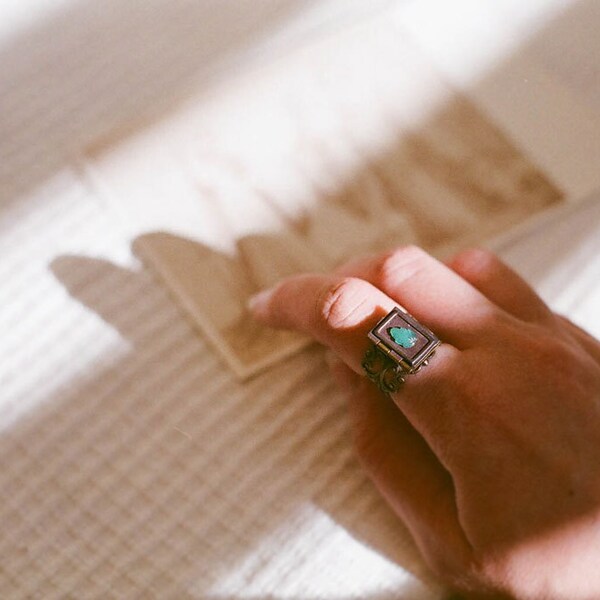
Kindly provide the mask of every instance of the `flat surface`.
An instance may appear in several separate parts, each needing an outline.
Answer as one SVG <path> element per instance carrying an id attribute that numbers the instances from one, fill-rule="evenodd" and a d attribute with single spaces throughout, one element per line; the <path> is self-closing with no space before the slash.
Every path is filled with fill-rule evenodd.
<path id="1" fill-rule="evenodd" d="M 395 599 L 430 600 L 442 594 L 421 584 L 411 573 L 428 578 L 406 534 L 362 474 L 350 446 L 344 404 L 323 369 L 322 352 L 313 346 L 243 385 L 235 380 L 204 338 L 193 329 L 158 280 L 130 252 L 135 233 L 115 215 L 87 169 L 84 153 L 89 147 L 127 136 L 126 126 L 175 109 L 192 90 L 210 91 L 202 65 L 223 54 L 210 52 L 198 30 L 207 17 L 196 2 L 103 3 L 103 12 L 90 2 L 11 1 L 1 3 L 10 18 L 0 19 L 2 87 L 9 91 L 0 97 L 0 275 L 0 597 L 13 599 L 114 598 L 289 600 Z M 553 304 L 599 335 L 600 199 L 596 197 L 498 243 L 502 253 L 539 287 Z M 571 161 L 571 146 L 559 144 L 577 131 L 582 148 L 594 149 L 594 118 L 588 128 L 557 128 L 555 142 L 536 145 L 536 132 L 525 128 L 515 143 L 548 173 L 560 173 L 554 184 L 574 200 L 578 173 L 594 186 L 587 163 Z M 537 89 L 514 106 L 512 117 L 493 118 L 506 131 L 513 119 L 543 105 Z M 573 123 L 568 108 L 585 102 L 574 86 L 550 115 Z M 459 69 L 467 88 L 474 84 L 464 61 L 437 65 L 443 70 Z M 479 16 L 495 17 L 494 7 L 516 3 L 476 3 Z M 478 43 L 468 27 L 453 39 L 471 49 Z M 517 11 L 508 21 L 525 36 L 527 19 Z M 166 199 L 159 225 L 167 227 L 175 195 Z M 223 19 L 222 39 L 244 38 Z M 562 22 L 553 12 L 548 21 L 560 31 Z M 311 36 L 323 29 L 311 16 Z M 522 67 L 529 78 L 536 71 L 531 62 Z M 489 61 L 482 66 L 495 81 Z M 488 111 L 490 97 L 477 106 Z M 38 10 L 24 15 L 24 5 Z"/>

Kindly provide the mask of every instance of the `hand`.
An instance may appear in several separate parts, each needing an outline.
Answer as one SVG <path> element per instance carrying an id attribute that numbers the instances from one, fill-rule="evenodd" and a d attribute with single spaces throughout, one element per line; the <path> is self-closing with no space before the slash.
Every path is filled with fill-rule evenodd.
<path id="1" fill-rule="evenodd" d="M 333 373 L 348 393 L 357 449 L 369 476 L 410 531 L 427 563 L 444 583 L 470 597 L 505 597 L 532 600 L 590 600 L 600 598 L 600 343 L 571 323 L 552 312 L 520 277 L 487 251 L 473 250 L 460 254 L 447 267 L 416 247 L 406 247 L 383 256 L 356 261 L 332 275 L 300 275 L 286 280 L 253 300 L 253 315 L 265 324 L 307 332 L 334 351 L 341 360 Z M 385 397 L 362 374 L 361 361 L 370 344 L 365 334 L 398 303 L 444 340 L 427 367 L 409 377 L 397 395 Z"/>

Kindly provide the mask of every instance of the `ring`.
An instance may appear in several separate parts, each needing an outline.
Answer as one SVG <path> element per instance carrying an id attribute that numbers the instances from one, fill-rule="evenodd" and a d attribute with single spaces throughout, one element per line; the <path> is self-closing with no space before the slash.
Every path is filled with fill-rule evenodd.
<path id="1" fill-rule="evenodd" d="M 394 308 L 391 312 L 381 319 L 369 333 L 368 337 L 374 344 L 366 353 L 362 363 L 363 368 L 368 378 L 376 384 L 382 392 L 389 394 L 397 392 L 405 381 L 405 377 L 416 373 L 427 364 L 441 342 L 434 333 L 425 327 L 409 314 L 398 308 Z"/>

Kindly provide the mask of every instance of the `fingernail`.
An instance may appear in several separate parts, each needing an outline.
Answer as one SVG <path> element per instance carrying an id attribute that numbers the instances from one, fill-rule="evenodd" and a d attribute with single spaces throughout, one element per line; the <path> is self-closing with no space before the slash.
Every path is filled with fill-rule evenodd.
<path id="1" fill-rule="evenodd" d="M 273 289 L 266 289 L 250 297 L 247 302 L 247 308 L 254 316 L 260 319 L 266 319 L 268 312 L 268 306 L 273 293 Z"/>

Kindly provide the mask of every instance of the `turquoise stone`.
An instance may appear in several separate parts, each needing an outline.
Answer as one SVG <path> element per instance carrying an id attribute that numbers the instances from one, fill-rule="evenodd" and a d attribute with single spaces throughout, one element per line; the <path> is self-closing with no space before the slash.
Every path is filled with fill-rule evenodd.
<path id="1" fill-rule="evenodd" d="M 418 340 L 417 335 L 411 330 L 407 328 L 401 327 L 393 327 L 389 329 L 389 333 L 394 342 L 404 348 L 411 348 L 415 345 Z"/>

